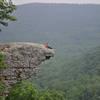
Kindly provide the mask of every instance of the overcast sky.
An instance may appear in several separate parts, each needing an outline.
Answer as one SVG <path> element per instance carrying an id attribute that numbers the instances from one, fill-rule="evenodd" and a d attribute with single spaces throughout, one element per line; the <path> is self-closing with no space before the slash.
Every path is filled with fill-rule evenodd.
<path id="1" fill-rule="evenodd" d="M 88 4 L 86 3 L 90 4 L 88 3 L 93 4 L 100 4 L 100 0 L 11 0 L 15 3 L 14 4 L 18 5 L 21 4 L 32 3 L 36 2 L 45 3 L 83 3 Z"/>

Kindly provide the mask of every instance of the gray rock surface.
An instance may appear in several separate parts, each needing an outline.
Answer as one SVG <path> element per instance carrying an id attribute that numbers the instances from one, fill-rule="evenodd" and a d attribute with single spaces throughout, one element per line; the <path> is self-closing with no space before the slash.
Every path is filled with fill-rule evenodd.
<path id="1" fill-rule="evenodd" d="M 5 81 L 5 84 L 9 84 L 11 85 L 16 83 L 27 79 L 35 75 L 39 70 L 39 65 L 46 60 L 47 60 L 54 56 L 54 50 L 52 49 L 45 48 L 45 46 L 41 44 L 31 43 L 0 43 L 0 52 L 2 52 L 4 56 L 5 60 L 5 61 L 8 65 L 9 67 L 7 69 L 3 70 L 3 77 L 5 77 L 8 79 L 3 81 Z"/>

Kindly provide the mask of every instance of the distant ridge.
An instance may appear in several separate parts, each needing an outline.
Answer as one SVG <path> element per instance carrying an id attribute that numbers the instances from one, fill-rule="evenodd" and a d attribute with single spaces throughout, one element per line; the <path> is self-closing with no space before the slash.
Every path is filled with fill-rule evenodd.
<path id="1" fill-rule="evenodd" d="M 94 3 L 96 4 L 90 3 L 45 3 L 36 2 L 32 3 L 22 4 L 16 5 L 19 6 L 28 5 L 35 4 L 48 5 L 95 5 L 100 6 L 100 4 Z"/>

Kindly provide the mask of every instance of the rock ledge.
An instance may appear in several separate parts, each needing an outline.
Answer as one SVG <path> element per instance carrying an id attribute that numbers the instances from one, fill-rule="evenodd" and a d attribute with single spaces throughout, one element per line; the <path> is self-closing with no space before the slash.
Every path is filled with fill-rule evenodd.
<path id="1" fill-rule="evenodd" d="M 2 52 L 4 56 L 5 60 L 5 61 L 8 65 L 9 67 L 2 72 L 3 74 L 3 81 L 7 81 L 5 83 L 10 85 L 14 84 L 23 80 L 25 80 L 33 76 L 37 73 L 39 69 L 39 65 L 44 61 L 49 59 L 54 56 L 54 51 L 53 49 L 49 49 L 45 48 L 45 46 L 41 44 L 31 43 L 0 43 L 0 52 Z"/>

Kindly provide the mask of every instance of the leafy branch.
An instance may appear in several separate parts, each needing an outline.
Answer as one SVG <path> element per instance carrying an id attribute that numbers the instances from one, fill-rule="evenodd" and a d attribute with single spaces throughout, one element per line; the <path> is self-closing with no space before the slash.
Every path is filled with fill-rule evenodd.
<path id="1" fill-rule="evenodd" d="M 8 25 L 8 24 L 7 20 L 14 21 L 16 21 L 16 18 L 15 17 L 10 14 L 12 14 L 15 9 L 16 11 L 16 6 L 13 4 L 11 0 L 0 0 L 0 24 L 7 27 Z M 2 31 L 1 28 L 0 31 Z"/>

